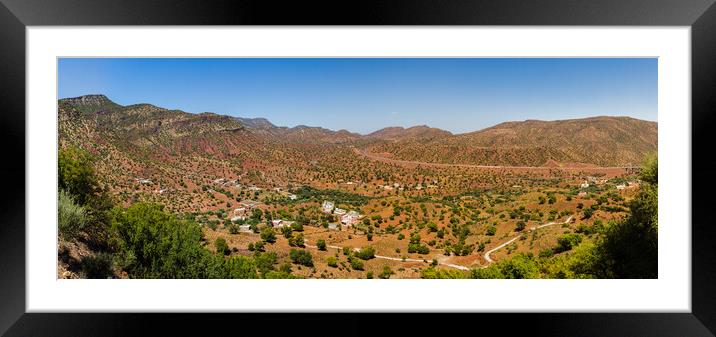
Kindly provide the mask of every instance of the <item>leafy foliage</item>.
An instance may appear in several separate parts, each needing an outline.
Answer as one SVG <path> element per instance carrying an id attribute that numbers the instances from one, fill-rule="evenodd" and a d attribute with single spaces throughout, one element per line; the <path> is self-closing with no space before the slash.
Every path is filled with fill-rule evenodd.
<path id="1" fill-rule="evenodd" d="M 59 234 L 65 238 L 68 239 L 74 238 L 78 233 L 81 230 L 87 225 L 88 219 L 85 207 L 80 205 L 75 202 L 75 198 L 64 190 L 59 190 L 58 207 L 58 224 Z"/>

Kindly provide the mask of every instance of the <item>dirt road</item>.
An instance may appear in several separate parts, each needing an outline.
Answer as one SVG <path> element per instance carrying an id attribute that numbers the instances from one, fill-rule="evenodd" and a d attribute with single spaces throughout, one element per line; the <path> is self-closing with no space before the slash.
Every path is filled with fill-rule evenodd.
<path id="1" fill-rule="evenodd" d="M 521 232 L 520 234 L 494 248 L 486 252 L 484 255 L 485 260 L 488 262 L 488 265 L 494 262 L 490 257 L 490 254 L 508 245 L 518 239 L 522 234 Z M 551 222 L 534 227 L 532 227 L 528 230 L 531 232 L 538 229 L 554 225 L 558 225 L 565 224 L 571 221 L 573 216 L 569 216 L 564 222 Z"/>

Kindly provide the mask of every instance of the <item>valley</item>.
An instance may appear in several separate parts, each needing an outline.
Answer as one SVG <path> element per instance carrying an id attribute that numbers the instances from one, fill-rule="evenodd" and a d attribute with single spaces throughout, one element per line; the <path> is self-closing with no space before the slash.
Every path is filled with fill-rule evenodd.
<path id="1" fill-rule="evenodd" d="M 257 257 L 272 251 L 275 255 L 270 267 L 297 278 L 458 278 L 479 275 L 501 261 L 528 258 L 541 266 L 535 277 L 571 277 L 555 267 L 558 261 L 570 258 L 579 245 L 586 246 L 598 241 L 610 226 L 630 216 L 630 203 L 642 191 L 641 164 L 657 150 L 657 123 L 626 117 L 597 117 L 570 120 L 506 122 L 487 129 L 458 134 L 426 126 L 405 128 L 392 126 L 364 135 L 348 131 L 306 126 L 280 127 L 265 119 L 241 118 L 210 113 L 195 114 L 143 104 L 122 106 L 99 94 L 58 100 L 58 139 L 60 151 L 75 148 L 89 153 L 102 192 L 118 206 L 127 208 L 137 203 L 159 204 L 166 213 L 200 227 L 202 247 L 223 257 Z M 78 272 L 67 267 L 57 277 L 79 278 Z"/>

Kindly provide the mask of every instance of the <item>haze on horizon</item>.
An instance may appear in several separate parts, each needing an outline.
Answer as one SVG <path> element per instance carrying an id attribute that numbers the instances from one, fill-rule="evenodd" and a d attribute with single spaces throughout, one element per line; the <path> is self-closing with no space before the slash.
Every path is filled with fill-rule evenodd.
<path id="1" fill-rule="evenodd" d="M 657 121 L 657 103 L 658 61 L 654 58 L 554 58 L 548 59 L 526 58 L 330 58 L 192 59 L 170 58 L 61 58 L 58 62 L 58 99 L 92 94 L 103 94 L 120 105 L 147 103 L 162 107 L 196 113 L 207 112 L 249 118 L 265 118 L 277 126 L 308 125 L 367 134 L 389 126 L 404 126 L 426 125 L 447 130 L 455 134 L 476 131 L 502 122 L 532 119 L 543 120 L 558 120 L 599 116 L 625 116 L 652 121 Z"/>

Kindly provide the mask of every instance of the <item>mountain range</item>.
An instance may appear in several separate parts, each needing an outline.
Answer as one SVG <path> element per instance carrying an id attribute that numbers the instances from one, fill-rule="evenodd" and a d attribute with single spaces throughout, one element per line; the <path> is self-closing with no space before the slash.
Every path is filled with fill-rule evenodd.
<path id="1" fill-rule="evenodd" d="M 459 134 L 423 125 L 406 128 L 395 126 L 387 127 L 366 135 L 341 130 L 335 131 L 320 127 L 307 126 L 285 127 L 275 125 L 265 118 L 242 118 L 207 112 L 195 114 L 177 110 L 166 109 L 149 104 L 119 105 L 103 95 L 87 95 L 82 97 L 59 99 L 58 104 L 60 141 L 82 146 L 84 142 L 106 142 L 118 149 L 145 156 L 179 154 L 210 154 L 216 156 L 243 156 L 249 153 L 254 157 L 266 160 L 279 160 L 288 155 L 308 158 L 317 153 L 317 147 L 323 150 L 348 146 L 358 147 L 393 158 L 424 162 L 495 165 L 542 166 L 558 163 L 580 163 L 603 166 L 615 166 L 639 163 L 645 155 L 657 150 L 657 123 L 626 117 L 603 116 L 578 119 L 551 121 L 530 120 L 505 122 L 482 130 Z"/>

